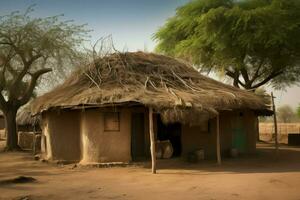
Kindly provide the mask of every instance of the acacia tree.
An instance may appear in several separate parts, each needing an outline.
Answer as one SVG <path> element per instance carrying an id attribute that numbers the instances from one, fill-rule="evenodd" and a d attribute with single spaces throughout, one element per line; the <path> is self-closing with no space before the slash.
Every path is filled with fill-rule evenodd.
<path id="1" fill-rule="evenodd" d="M 70 21 L 62 21 L 60 16 L 56 16 L 44 18 L 32 18 L 30 15 L 34 9 L 30 8 L 24 13 L 14 12 L 8 15 L 0 17 L 0 107 L 5 117 L 6 133 L 7 137 L 6 150 L 14 150 L 18 149 L 18 141 L 16 123 L 16 114 L 19 108 L 28 102 L 34 93 L 35 88 L 38 83 L 39 79 L 42 75 L 52 71 L 53 67 L 57 69 L 64 67 L 65 60 L 74 59 L 77 55 L 77 48 L 84 40 L 87 32 L 84 25 L 77 25 Z"/>
<path id="2" fill-rule="evenodd" d="M 275 87 L 282 87 L 299 82 L 300 64 L 299 66 L 300 56 L 300 0 L 243 0 L 239 1 L 231 0 L 194 0 L 177 9 L 176 15 L 168 20 L 164 26 L 159 29 L 154 38 L 158 43 L 156 50 L 163 53 L 187 59 L 207 71 L 213 70 L 219 72 L 223 72 L 232 80 L 234 86 L 252 90 L 264 85 L 269 84 Z"/>

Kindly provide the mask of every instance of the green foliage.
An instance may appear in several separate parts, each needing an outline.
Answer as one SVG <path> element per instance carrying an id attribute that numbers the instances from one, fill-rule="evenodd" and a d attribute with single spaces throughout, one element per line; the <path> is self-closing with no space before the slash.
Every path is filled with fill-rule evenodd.
<path id="1" fill-rule="evenodd" d="M 241 86 L 247 89 L 255 89 L 267 83 L 271 83 L 275 87 L 283 87 L 287 85 L 296 83 L 300 81 L 298 74 L 300 70 L 299 60 L 300 56 L 300 1 L 296 0 L 246 0 L 242 1 L 226 0 L 195 0 L 177 9 L 176 15 L 168 20 L 164 26 L 159 29 L 154 38 L 158 43 L 156 51 L 166 54 L 183 58 L 191 61 L 203 69 L 209 71 L 212 69 L 216 71 L 224 71 L 226 75 L 233 79 L 235 86 Z"/>
<path id="2" fill-rule="evenodd" d="M 77 50 L 86 38 L 88 32 L 85 28 L 85 25 L 77 25 L 70 21 L 65 21 L 61 20 L 62 16 L 56 16 L 44 18 L 33 18 L 30 16 L 33 11 L 31 6 L 25 13 L 15 12 L 4 16 L 0 16 L 0 99 L 0 109 L 6 109 L 6 103 L 10 105 L 12 101 L 18 107 L 26 103 L 33 94 L 39 79 L 42 75 L 53 70 L 57 73 L 64 70 L 62 69 L 79 55 Z"/>
<path id="3" fill-rule="evenodd" d="M 16 115 L 19 108 L 26 103 L 36 94 L 35 89 L 39 82 L 41 76 L 51 71 L 55 71 L 56 75 L 63 71 L 63 68 L 79 55 L 77 50 L 85 39 L 87 32 L 84 25 L 77 25 L 70 21 L 62 21 L 60 16 L 56 16 L 44 18 L 32 18 L 30 15 L 33 10 L 31 7 L 24 13 L 14 12 L 8 15 L 0 17 L 0 108 L 5 116 L 7 137 L 6 146 L 7 150 L 14 150 L 18 149 L 18 141 L 16 125 Z"/>

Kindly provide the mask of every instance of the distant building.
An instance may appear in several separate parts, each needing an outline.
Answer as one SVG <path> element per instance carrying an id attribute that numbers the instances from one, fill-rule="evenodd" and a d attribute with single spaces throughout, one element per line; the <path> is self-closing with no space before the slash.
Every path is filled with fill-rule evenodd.
<path id="1" fill-rule="evenodd" d="M 18 137 L 18 142 L 19 146 L 23 149 L 29 150 L 33 150 L 35 154 L 36 153 L 39 153 L 40 149 L 40 137 L 41 129 L 39 124 L 40 120 L 41 119 L 37 116 L 32 116 L 31 114 L 30 105 L 30 101 L 29 103 L 20 108 L 17 114 L 17 118 L 16 119 L 17 123 Z"/>

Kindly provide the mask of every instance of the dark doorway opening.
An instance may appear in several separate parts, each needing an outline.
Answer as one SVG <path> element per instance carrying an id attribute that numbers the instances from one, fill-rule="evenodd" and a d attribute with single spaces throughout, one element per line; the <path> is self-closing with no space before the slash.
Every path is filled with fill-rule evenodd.
<path id="1" fill-rule="evenodd" d="M 163 123 L 159 114 L 157 117 L 157 139 L 161 141 L 164 140 L 170 140 L 171 143 L 173 147 L 174 152 L 173 153 L 173 157 L 177 157 L 181 155 L 182 146 L 181 141 L 181 125 L 180 123 L 164 124 Z"/>
<path id="2" fill-rule="evenodd" d="M 144 113 L 132 113 L 131 130 L 131 153 L 133 161 L 137 161 L 142 160 L 145 158 L 145 142 L 144 123 Z"/>

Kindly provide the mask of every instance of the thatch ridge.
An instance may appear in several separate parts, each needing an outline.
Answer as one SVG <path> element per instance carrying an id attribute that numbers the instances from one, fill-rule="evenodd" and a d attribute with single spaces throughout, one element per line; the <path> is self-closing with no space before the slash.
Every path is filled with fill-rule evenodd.
<path id="1" fill-rule="evenodd" d="M 129 52 L 125 53 L 116 53 L 105 56 L 96 60 L 89 65 L 73 73 L 62 85 L 34 100 L 32 108 L 32 112 L 36 114 L 52 108 L 63 108 L 81 105 L 94 105 L 99 106 L 133 102 L 148 106 L 154 107 L 163 117 L 167 122 L 180 121 L 193 116 L 193 118 L 212 117 L 216 115 L 218 111 L 222 110 L 241 109 L 266 110 L 267 108 L 263 99 L 253 93 L 230 86 L 202 75 L 192 67 L 182 62 L 170 57 L 151 53 L 137 52 Z"/>

